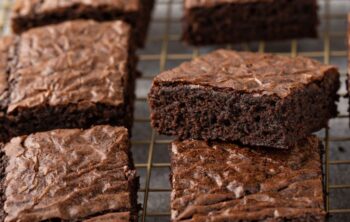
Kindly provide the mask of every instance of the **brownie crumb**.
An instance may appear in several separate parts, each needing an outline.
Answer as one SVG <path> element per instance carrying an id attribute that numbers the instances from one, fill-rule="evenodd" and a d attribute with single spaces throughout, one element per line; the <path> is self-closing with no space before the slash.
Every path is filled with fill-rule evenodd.
<path id="1" fill-rule="evenodd" d="M 337 107 L 335 102 L 339 99 L 337 92 L 340 86 L 339 73 L 335 67 L 322 64 L 314 60 L 303 57 L 292 58 L 278 55 L 244 52 L 238 52 L 227 50 L 218 50 L 182 64 L 178 67 L 161 73 L 154 79 L 149 96 L 149 102 L 151 110 L 151 124 L 161 134 L 176 136 L 180 139 L 218 140 L 222 141 L 239 142 L 246 145 L 286 149 L 294 146 L 295 142 L 327 126 L 328 120 L 337 115 Z"/>

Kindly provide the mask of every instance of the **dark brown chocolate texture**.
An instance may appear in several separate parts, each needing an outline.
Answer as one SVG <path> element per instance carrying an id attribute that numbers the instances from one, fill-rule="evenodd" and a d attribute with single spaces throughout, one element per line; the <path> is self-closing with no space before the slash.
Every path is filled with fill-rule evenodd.
<path id="1" fill-rule="evenodd" d="M 18 36 L 7 37 L 0 40 L 0 124 L 0 139 L 7 140 L 11 137 L 59 128 L 87 128 L 93 125 L 106 124 L 125 126 L 130 129 L 132 124 L 133 114 L 134 90 L 136 71 L 136 57 L 134 53 L 134 47 L 132 43 L 129 25 L 121 21 L 100 23 L 89 20 L 77 20 L 60 24 L 33 29 Z"/>
<path id="2" fill-rule="evenodd" d="M 122 127 L 98 126 L 87 130 L 70 129 L 62 130 L 62 129 L 13 138 L 2 150 L 6 155 L 1 154 L 1 179 L 2 198 L 1 210 L 0 219 L 5 222 L 24 221 L 38 222 L 43 221 L 85 221 L 89 222 L 100 221 L 112 221 L 116 222 L 137 221 L 138 206 L 137 199 L 138 180 L 130 153 L 130 147 L 127 129 Z"/>
<path id="3" fill-rule="evenodd" d="M 16 0 L 13 9 L 12 24 L 12 28 L 15 33 L 21 33 L 31 28 L 45 25 L 54 24 L 70 20 L 81 19 L 93 19 L 99 21 L 107 21 L 120 19 L 130 24 L 133 28 L 133 37 L 136 41 L 138 46 L 142 47 L 145 43 L 149 24 L 154 3 L 154 0 L 92 0 L 88 1 L 78 0 L 25 0 Z"/>
<path id="4" fill-rule="evenodd" d="M 172 143 L 171 156 L 172 179 L 171 212 L 172 221 L 186 221 L 190 222 L 210 221 L 214 222 L 225 221 L 273 221 L 280 222 L 284 221 L 313 222 L 325 221 L 325 211 L 322 181 L 321 159 L 320 155 L 321 143 L 314 135 L 300 141 L 293 149 L 276 152 L 270 149 L 260 148 L 253 149 L 226 143 L 208 143 L 203 141 L 187 140 L 182 142 L 176 141 Z"/>
<path id="5" fill-rule="evenodd" d="M 317 37 L 317 31 L 318 20 L 317 9 L 317 0 L 184 0 L 183 40 L 194 45 L 220 44 L 227 43 L 234 43 L 259 40 L 277 40 L 310 37 Z"/>
<path id="6" fill-rule="evenodd" d="M 219 50 L 185 63 L 176 68 L 162 73 L 155 78 L 149 96 L 149 101 L 151 109 L 151 121 L 153 126 L 159 133 L 167 135 L 174 135 L 182 139 L 197 139 L 210 140 L 237 141 L 248 145 L 278 148 L 288 148 L 293 146 L 295 142 L 326 126 L 328 120 L 337 114 L 335 101 L 339 98 L 336 93 L 339 87 L 339 73 L 335 67 L 321 64 L 314 60 L 303 57 L 292 58 L 274 55 L 224 50 Z"/>
<path id="7" fill-rule="evenodd" d="M 348 93 L 350 97 L 350 12 L 348 15 L 348 34 L 347 38 L 348 48 L 349 46 L 348 51 L 348 66 L 347 73 L 348 71 L 347 76 L 348 76 L 347 83 Z M 350 106 L 349 107 L 349 113 L 350 111 Z M 350 100 L 349 103 L 350 104 Z"/>

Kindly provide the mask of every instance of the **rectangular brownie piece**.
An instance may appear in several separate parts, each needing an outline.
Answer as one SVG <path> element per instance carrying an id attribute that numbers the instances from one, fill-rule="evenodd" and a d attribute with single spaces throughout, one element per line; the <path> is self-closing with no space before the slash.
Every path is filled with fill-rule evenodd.
<path id="1" fill-rule="evenodd" d="M 149 102 L 151 109 L 151 124 L 161 134 L 178 136 L 181 140 L 190 138 L 208 140 L 237 141 L 247 145 L 280 148 L 293 147 L 295 142 L 326 126 L 329 118 L 336 116 L 337 110 L 335 102 L 338 98 L 337 93 L 339 86 L 339 73 L 335 67 L 321 64 L 311 59 L 303 57 L 293 58 L 269 54 L 265 54 L 219 50 L 185 63 L 178 67 L 162 73 L 155 78 L 149 96 Z"/>
<path id="2" fill-rule="evenodd" d="M 92 125 L 105 124 L 124 126 L 130 129 L 132 125 L 134 96 L 136 57 L 134 53 L 134 47 L 131 41 L 130 26 L 122 21 L 100 23 L 90 20 L 76 20 L 56 25 L 42 27 L 33 29 L 18 36 L 7 37 L 0 40 L 0 110 L 4 124 L 0 125 L 0 138 L 17 136 L 39 131 L 45 131 L 58 128 L 87 128 Z"/>
<path id="3" fill-rule="evenodd" d="M 348 66 L 347 73 L 348 71 L 347 76 L 348 78 L 346 83 L 347 83 L 348 94 L 350 95 L 350 12 L 348 15 L 348 28 L 347 33 L 348 33 L 347 37 L 348 53 Z M 349 113 L 350 111 L 350 106 L 349 107 Z M 349 103 L 350 104 L 350 100 Z"/>
<path id="4" fill-rule="evenodd" d="M 225 0 L 184 0 L 184 20 L 183 40 L 191 44 L 197 45 L 233 43 L 260 40 L 277 40 L 308 37 L 317 37 L 317 31 L 318 20 L 317 9 L 317 0 L 235 0 L 231 1 Z"/>
<path id="5" fill-rule="evenodd" d="M 172 221 L 255 221 L 303 221 L 307 222 L 325 221 L 325 204 L 320 153 L 321 143 L 314 135 L 300 141 L 293 149 L 279 152 L 264 148 L 251 149 L 233 144 L 215 142 L 211 143 L 197 140 L 176 141 L 172 143 L 171 153 L 171 162 L 172 174 L 171 213 Z"/>
<path id="6" fill-rule="evenodd" d="M 120 19 L 132 25 L 134 37 L 139 47 L 144 46 L 151 17 L 152 9 L 154 4 L 154 0 L 94 0 L 90 1 L 78 0 L 26 0 L 16 0 L 13 8 L 12 21 L 12 28 L 15 33 L 20 33 L 34 27 L 58 23 L 70 20 L 81 19 L 93 19 L 99 21 L 115 20 Z"/>
<path id="7" fill-rule="evenodd" d="M 1 149 L 6 153 L 1 153 L 1 201 L 1 221 L 9 222 L 20 221 L 29 221 L 33 222 L 48 221 L 137 221 L 138 206 L 137 201 L 138 180 L 130 152 L 130 145 L 127 128 L 101 125 L 87 130 L 73 129 L 62 129 L 28 135 L 14 138 Z"/>

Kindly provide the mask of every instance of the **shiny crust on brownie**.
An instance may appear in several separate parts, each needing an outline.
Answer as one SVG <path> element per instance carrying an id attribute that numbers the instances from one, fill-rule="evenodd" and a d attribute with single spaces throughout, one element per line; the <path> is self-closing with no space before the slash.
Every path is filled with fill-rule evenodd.
<path id="1" fill-rule="evenodd" d="M 282 98 L 288 96 L 296 89 L 301 88 L 315 81 L 321 81 L 326 75 L 337 73 L 335 66 L 324 65 L 312 59 L 301 57 L 291 58 L 286 56 L 282 56 L 267 54 L 244 52 L 238 52 L 227 50 L 218 50 L 204 56 L 197 58 L 192 61 L 183 63 L 178 67 L 162 73 L 156 77 L 153 83 L 155 85 L 168 85 L 185 84 L 195 86 L 207 86 L 217 88 L 230 89 L 244 93 L 255 93 L 257 96 L 262 95 L 276 95 Z"/>
<path id="2" fill-rule="evenodd" d="M 3 89 L 7 89 L 8 101 L 7 113 L 11 113 L 22 107 L 34 107 L 44 103 L 52 106 L 63 105 L 70 103 L 88 106 L 97 103 L 112 105 L 124 104 L 124 90 L 129 75 L 128 64 L 130 37 L 130 26 L 121 21 L 101 23 L 90 21 L 77 20 L 56 25 L 33 29 L 25 33 L 16 39 L 16 43 L 11 45 L 14 55 L 8 55 L 6 68 L 1 63 L 1 82 L 7 85 L 6 80 L 12 83 L 10 87 L 0 85 L 0 95 L 4 95 Z M 12 70 L 6 78 L 2 73 L 8 70 Z M 3 39 L 0 43 L 0 47 L 7 41 Z M 1 62 L 4 57 L 0 54 Z"/>
<path id="3" fill-rule="evenodd" d="M 4 148 L 9 160 L 6 170 L 5 187 L 6 202 L 4 208 L 7 214 L 5 222 L 20 221 L 40 221 L 58 218 L 64 220 L 83 219 L 106 212 L 127 212 L 119 218 L 125 218 L 131 210 L 135 212 L 132 194 L 135 187 L 136 174 L 129 155 L 129 143 L 127 129 L 122 127 L 98 126 L 85 131 L 77 129 L 63 130 L 56 130 L 13 138 Z"/>
<path id="4" fill-rule="evenodd" d="M 69 8 L 75 6 L 80 6 L 101 7 L 107 7 L 117 9 L 121 11 L 137 11 L 140 7 L 140 0 L 126 0 L 128 1 L 122 0 L 68 0 L 70 1 L 64 0 L 16 0 L 13 9 L 13 17 L 22 16 L 26 16 L 34 14 L 49 13 L 55 10 L 65 8 Z"/>
<path id="5" fill-rule="evenodd" d="M 85 222 L 127 222 L 131 221 L 131 217 L 130 212 L 120 212 L 116 213 L 111 213 L 95 217 L 92 218 L 84 221 Z"/>
<path id="6" fill-rule="evenodd" d="M 182 142 L 178 141 L 172 142 L 172 194 L 171 213 L 173 221 L 284 221 L 284 219 L 300 219 L 297 221 L 323 221 L 325 216 L 320 155 L 320 141 L 313 135 L 299 142 L 297 146 L 289 151 L 278 151 L 260 148 L 252 149 L 232 144 L 222 143 L 216 143 L 210 144 L 204 141 L 188 140 Z"/>

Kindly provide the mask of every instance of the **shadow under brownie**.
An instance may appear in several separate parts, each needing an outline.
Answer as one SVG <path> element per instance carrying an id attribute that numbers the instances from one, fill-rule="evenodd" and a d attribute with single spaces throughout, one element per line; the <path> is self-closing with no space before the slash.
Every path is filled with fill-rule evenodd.
<path id="1" fill-rule="evenodd" d="M 317 0 L 237 0 L 233 1 L 221 0 L 206 0 L 202 1 L 194 0 L 184 0 L 183 40 L 194 45 L 220 44 L 262 40 L 278 40 L 309 37 L 317 37 L 318 14 L 317 13 Z"/>
<path id="2" fill-rule="evenodd" d="M 189 222 L 202 221 L 274 221 L 278 222 L 287 221 L 312 222 L 325 221 L 325 204 L 321 164 L 321 154 L 322 144 L 314 135 L 302 140 L 292 149 L 279 151 L 263 148 L 252 149 L 244 146 L 226 143 L 210 143 L 196 140 L 176 141 L 172 143 L 171 156 L 172 177 L 171 212 L 172 221 L 185 221 Z"/>
<path id="3" fill-rule="evenodd" d="M 12 28 L 15 33 L 21 33 L 31 28 L 41 26 L 58 23 L 70 20 L 81 19 L 93 19 L 99 21 L 107 21 L 120 19 L 130 24 L 133 28 L 133 37 L 140 47 L 144 46 L 146 40 L 148 28 L 154 3 L 154 0 L 128 0 L 100 1 L 92 0 L 94 1 L 72 0 L 68 1 L 64 0 L 16 0 L 13 10 L 12 19 Z"/>
<path id="4" fill-rule="evenodd" d="M 130 146 L 127 129 L 122 127 L 97 126 L 87 130 L 71 129 L 63 129 L 33 134 L 14 138 L 3 147 L 1 155 L 1 187 L 2 191 L 0 220 L 8 222 L 17 221 L 29 221 L 33 222 L 46 221 L 84 221 L 88 222 L 97 221 L 137 221 L 138 206 L 137 201 L 138 180 L 130 152 Z"/>
<path id="5" fill-rule="evenodd" d="M 151 109 L 151 124 L 160 134 L 176 136 L 181 139 L 190 139 L 231 141 L 238 141 L 243 144 L 254 146 L 264 146 L 274 148 L 286 148 L 293 147 L 296 141 L 305 137 L 325 127 L 329 119 L 336 116 L 337 112 L 336 102 L 338 98 L 337 91 L 339 87 L 339 72 L 335 67 L 322 64 L 314 60 L 303 57 L 292 58 L 283 56 L 225 50 L 219 50 L 185 63 L 178 67 L 162 73 L 155 77 L 149 96 L 149 102 Z"/>
<path id="6" fill-rule="evenodd" d="M 134 47 L 132 43 L 129 25 L 121 21 L 100 23 L 89 20 L 78 20 L 60 24 L 33 29 L 18 36 L 5 37 L 0 40 L 0 111 L 4 114 L 1 121 L 5 122 L 0 127 L 0 138 L 17 136 L 39 131 L 45 131 L 58 128 L 87 128 L 93 125 L 106 124 L 124 126 L 130 129 L 133 121 L 133 108 L 137 58 L 134 54 Z"/>

